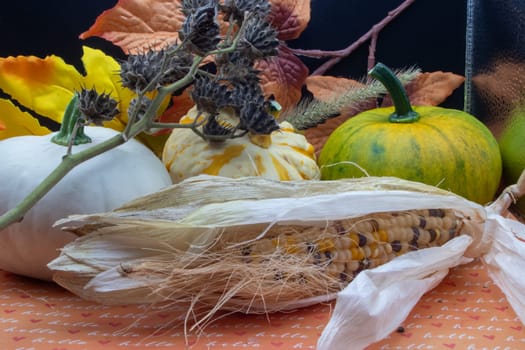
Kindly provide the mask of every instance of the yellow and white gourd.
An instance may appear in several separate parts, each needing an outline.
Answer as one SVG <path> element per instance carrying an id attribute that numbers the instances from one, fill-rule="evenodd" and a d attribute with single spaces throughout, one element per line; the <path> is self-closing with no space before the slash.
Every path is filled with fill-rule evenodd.
<path id="1" fill-rule="evenodd" d="M 170 173 L 173 182 L 177 183 L 187 178 L 201 174 L 215 175 L 236 178 L 246 176 L 257 176 L 277 180 L 302 180 L 319 179 L 320 173 L 314 154 L 314 148 L 303 135 L 296 132 L 292 125 L 286 122 L 282 122 L 279 130 L 269 135 L 255 135 L 248 133 L 242 137 L 230 139 L 223 142 L 206 141 L 190 129 L 174 129 L 166 142 L 162 156 L 162 160 Z M 188 124 L 193 123 L 198 116 L 198 110 L 194 106 L 179 122 Z M 235 117 L 227 112 L 220 112 L 219 117 L 223 120 L 230 120 Z"/>

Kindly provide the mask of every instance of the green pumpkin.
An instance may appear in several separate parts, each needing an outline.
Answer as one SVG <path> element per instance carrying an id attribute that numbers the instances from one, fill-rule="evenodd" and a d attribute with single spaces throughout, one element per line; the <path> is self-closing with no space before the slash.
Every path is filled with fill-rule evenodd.
<path id="1" fill-rule="evenodd" d="M 405 91 L 393 72 L 383 65 L 378 63 L 369 73 L 384 84 L 394 100 L 394 107 L 380 108 L 366 111 L 348 120 L 340 126 L 330 135 L 322 149 L 318 160 L 321 170 L 321 179 L 334 179 L 370 176 L 392 176 L 433 185 L 453 192 L 478 203 L 485 204 L 492 200 L 498 189 L 502 171 L 501 157 L 497 141 L 487 127 L 472 115 L 459 110 L 428 106 L 411 106 Z"/>
<path id="2" fill-rule="evenodd" d="M 513 112 L 508 122 L 498 139 L 502 156 L 503 172 L 503 181 L 505 185 L 510 185 L 516 183 L 525 168 L 525 105 L 519 105 Z M 525 215 L 525 198 L 517 200 L 517 209 L 521 215 Z"/>

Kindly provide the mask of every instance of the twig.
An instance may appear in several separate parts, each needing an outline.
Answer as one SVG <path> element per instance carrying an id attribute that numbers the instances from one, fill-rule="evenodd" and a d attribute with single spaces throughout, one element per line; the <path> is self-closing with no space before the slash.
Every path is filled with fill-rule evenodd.
<path id="1" fill-rule="evenodd" d="M 75 167 L 79 164 L 98 155 L 103 153 L 120 145 L 125 142 L 124 138 L 119 134 L 95 146 L 75 154 L 68 154 L 64 156 L 60 164 L 21 202 L 16 206 L 0 216 L 0 231 L 12 223 L 21 221 L 26 212 L 28 211 L 46 194 L 66 175 Z"/>
<path id="2" fill-rule="evenodd" d="M 67 154 L 63 157 L 61 163 L 26 197 L 16 206 L 0 216 L 0 230 L 4 229 L 10 224 L 21 221 L 26 213 L 76 166 L 94 157 L 112 149 L 126 142 L 141 133 L 150 129 L 152 125 L 155 125 L 154 118 L 164 99 L 172 93 L 192 82 L 201 62 L 206 57 L 200 56 L 195 56 L 191 67 L 186 75 L 179 80 L 171 84 L 158 89 L 158 93 L 149 106 L 145 113 L 143 118 L 134 122 L 131 120 L 125 131 L 101 143 L 72 155 L 69 149 Z M 229 47 L 208 52 L 207 55 L 212 55 L 233 52 L 238 44 L 240 38 L 240 34 L 244 30 L 245 22 L 243 22 L 237 34 Z M 181 124 L 174 124 L 173 127 L 181 127 Z"/>
<path id="3" fill-rule="evenodd" d="M 395 9 L 389 12 L 385 18 L 376 24 L 366 33 L 345 49 L 337 51 L 332 51 L 330 55 L 326 56 L 333 56 L 331 59 L 324 63 L 313 72 L 312 75 L 323 75 L 331 68 L 343 59 L 348 56 L 359 47 L 368 40 L 373 39 L 369 51 L 368 67 L 371 67 L 371 62 L 375 62 L 375 50 L 378 33 L 400 14 L 413 3 L 417 0 L 406 0 Z M 312 52 L 319 57 L 327 57 L 322 55 L 322 51 L 316 50 Z M 301 53 L 306 54 L 308 51 L 294 50 L 294 53 Z M 314 55 L 309 57 L 315 57 Z"/>

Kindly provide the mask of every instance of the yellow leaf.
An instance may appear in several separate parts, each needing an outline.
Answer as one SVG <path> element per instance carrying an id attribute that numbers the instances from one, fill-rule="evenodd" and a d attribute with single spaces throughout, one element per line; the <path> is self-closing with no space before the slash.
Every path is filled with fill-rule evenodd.
<path id="1" fill-rule="evenodd" d="M 82 60 L 86 73 L 83 84 L 87 88 L 96 87 L 97 91 L 109 94 L 118 102 L 118 108 L 121 113 L 113 120 L 104 124 L 105 126 L 121 131 L 127 122 L 127 113 L 130 101 L 136 95 L 132 90 L 122 87 L 119 73 L 120 69 L 120 65 L 115 59 L 101 51 L 84 46 Z"/>
<path id="2" fill-rule="evenodd" d="M 43 59 L 33 56 L 19 56 L 15 57 L 0 58 L 0 89 L 24 106 L 55 121 L 60 122 L 65 108 L 73 95 L 73 91 L 80 89 L 82 80 L 79 72 L 72 66 L 65 63 L 60 57 L 54 56 L 49 56 Z"/>
<path id="3" fill-rule="evenodd" d="M 11 101 L 4 99 L 0 99 L 0 127 L 4 126 L 3 130 L 0 128 L 0 140 L 16 136 L 31 135 L 44 135 L 50 133 L 50 130 L 40 125 L 37 119 L 36 119 L 28 113 L 22 111 L 14 105 Z"/>

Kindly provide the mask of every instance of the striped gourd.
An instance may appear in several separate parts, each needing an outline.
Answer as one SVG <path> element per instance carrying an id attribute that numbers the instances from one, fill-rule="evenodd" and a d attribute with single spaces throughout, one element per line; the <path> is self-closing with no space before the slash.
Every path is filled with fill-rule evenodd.
<path id="1" fill-rule="evenodd" d="M 499 187 L 502 169 L 500 151 L 495 137 L 485 125 L 473 116 L 463 111 L 431 106 L 411 106 L 405 91 L 395 76 L 385 66 L 378 64 L 371 72 L 374 76 L 382 81 L 388 89 L 394 102 L 395 107 L 384 107 L 365 111 L 349 119 L 330 134 L 320 153 L 318 161 L 321 168 L 321 179 L 334 179 L 369 175 L 376 176 L 393 176 L 441 187 L 484 205 L 492 201 Z"/>
<path id="2" fill-rule="evenodd" d="M 205 140 L 190 129 L 174 129 L 165 143 L 162 159 L 172 178 L 173 182 L 177 183 L 187 178 L 201 174 L 216 175 L 236 178 L 244 176 L 259 176 L 271 179 L 284 180 L 318 179 L 321 175 L 314 156 L 314 148 L 302 134 L 296 132 L 291 124 L 284 122 L 280 124 L 280 130 L 275 131 L 270 135 L 253 135 L 248 133 L 243 136 L 222 142 L 213 142 Z M 184 124 L 192 124 L 198 115 L 195 106 L 179 121 Z M 230 120 L 232 116 L 223 110 L 219 115 L 222 121 Z"/>

